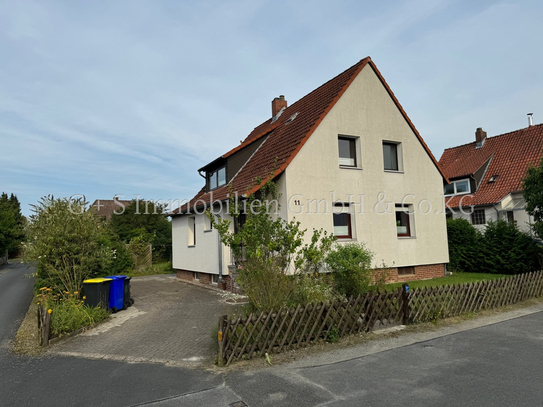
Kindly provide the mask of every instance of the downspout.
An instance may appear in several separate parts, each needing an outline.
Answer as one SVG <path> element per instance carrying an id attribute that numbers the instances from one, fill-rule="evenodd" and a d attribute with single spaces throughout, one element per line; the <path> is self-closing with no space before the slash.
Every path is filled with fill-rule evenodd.
<path id="1" fill-rule="evenodd" d="M 223 280 L 222 275 L 223 277 L 223 249 L 220 235 L 217 231 L 218 241 L 218 246 L 219 266 L 219 283 L 222 287 Z"/>

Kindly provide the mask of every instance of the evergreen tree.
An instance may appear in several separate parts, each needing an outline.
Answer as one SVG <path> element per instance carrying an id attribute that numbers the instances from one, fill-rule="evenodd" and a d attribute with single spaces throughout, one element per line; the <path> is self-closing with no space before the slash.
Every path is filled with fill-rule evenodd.
<path id="1" fill-rule="evenodd" d="M 25 219 L 20 210 L 20 204 L 16 196 L 12 193 L 10 197 L 5 193 L 0 194 L 0 256 L 4 256 L 6 251 L 11 255 L 17 254 L 21 242 L 24 236 L 23 229 Z"/>
<path id="2" fill-rule="evenodd" d="M 534 232 L 541 238 L 543 238 L 543 157 L 538 166 L 532 166 L 527 170 L 526 177 L 523 181 L 524 196 L 526 203 L 526 209 L 529 214 L 534 217 L 534 225 L 532 225 Z"/>

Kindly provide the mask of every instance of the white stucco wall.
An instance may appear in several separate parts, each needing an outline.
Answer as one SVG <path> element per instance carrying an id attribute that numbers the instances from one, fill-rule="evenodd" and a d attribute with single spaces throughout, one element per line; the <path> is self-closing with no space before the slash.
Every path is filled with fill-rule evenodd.
<path id="1" fill-rule="evenodd" d="M 172 220 L 172 244 L 173 268 L 215 274 L 219 274 L 219 261 L 218 232 L 214 229 L 210 231 L 205 231 L 205 215 L 194 214 L 194 215 L 175 216 Z M 196 240 L 195 245 L 189 247 L 188 234 L 188 221 L 191 216 L 194 216 L 196 229 Z"/>
<path id="2" fill-rule="evenodd" d="M 363 205 L 355 205 L 354 218 L 356 241 L 365 242 L 375 254 L 374 259 L 375 266 L 405 266 L 448 262 L 448 249 L 442 195 L 443 183 L 442 178 L 436 167 L 388 94 L 371 67 L 366 66 L 325 118 L 286 170 L 286 194 L 290 200 L 288 217 L 300 220 L 305 228 L 323 228 L 328 231 L 333 232 L 333 214 L 309 214 L 303 206 L 313 199 L 332 201 L 332 190 L 336 200 L 361 202 L 360 194 L 364 194 Z M 338 152 L 338 134 L 359 137 L 359 155 L 361 159 L 361 169 L 345 169 L 339 167 Z M 416 238 L 397 238 L 394 204 L 399 203 L 409 194 L 404 203 L 413 204 L 416 211 L 414 218 Z M 386 172 L 384 168 L 382 144 L 383 140 L 402 142 L 403 172 L 398 173 Z M 389 203 L 389 213 L 379 214 L 373 210 L 380 193 L 384 193 L 381 200 Z M 427 199 L 432 208 L 430 214 L 424 215 L 417 210 L 418 203 Z M 292 205 L 294 199 L 301 200 L 301 206 Z M 377 212 L 385 212 L 382 207 L 377 206 Z M 427 211 L 426 202 L 421 208 Z"/>
<path id="3" fill-rule="evenodd" d="M 498 221 L 498 213 L 493 206 L 487 206 L 485 207 L 476 207 L 477 210 L 484 209 L 485 211 L 485 219 L 487 223 L 490 221 Z M 464 213 L 457 209 L 454 210 L 453 215 L 453 219 L 464 219 L 471 223 L 472 223 L 471 218 L 471 207 L 466 207 L 463 209 L 465 213 Z M 486 227 L 486 223 L 485 225 L 473 225 L 477 230 L 484 231 Z"/>

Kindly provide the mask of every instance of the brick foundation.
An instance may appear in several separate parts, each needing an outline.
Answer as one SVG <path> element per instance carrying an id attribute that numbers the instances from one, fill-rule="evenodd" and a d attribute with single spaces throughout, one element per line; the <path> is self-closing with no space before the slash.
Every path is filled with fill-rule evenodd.
<path id="1" fill-rule="evenodd" d="M 432 264 L 430 265 L 423 265 L 413 266 L 414 273 L 403 275 L 398 275 L 398 268 L 396 267 L 384 269 L 378 269 L 374 270 L 375 281 L 384 281 L 386 283 L 393 283 L 417 280 L 423 280 L 442 277 L 445 277 L 445 264 Z"/>

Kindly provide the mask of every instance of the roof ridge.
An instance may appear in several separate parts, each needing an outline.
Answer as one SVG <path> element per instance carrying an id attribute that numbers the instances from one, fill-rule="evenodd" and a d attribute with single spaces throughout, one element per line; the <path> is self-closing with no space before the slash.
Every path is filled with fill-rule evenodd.
<path id="1" fill-rule="evenodd" d="M 494 139 L 499 137 L 511 135 L 513 133 L 515 133 L 526 130 L 531 128 L 543 126 L 543 123 L 539 123 L 541 124 L 537 124 L 530 126 L 526 127 L 515 130 L 509 131 L 509 132 L 491 136 L 486 137 L 486 140 L 490 139 Z M 472 141 L 472 142 L 467 143 L 452 147 L 446 148 L 443 150 L 445 151 L 454 149 L 476 143 L 476 141 Z"/>

